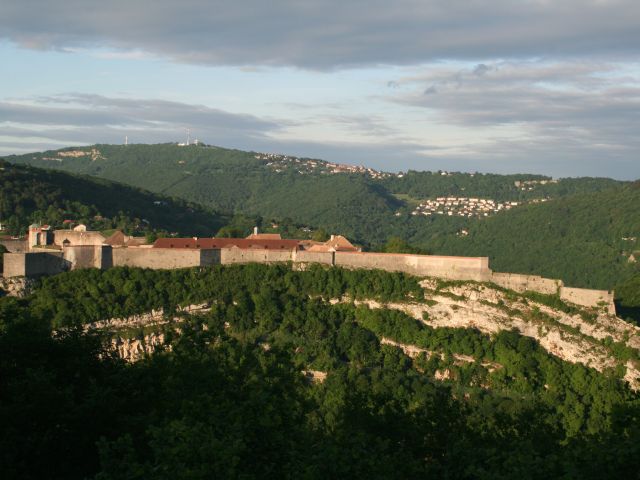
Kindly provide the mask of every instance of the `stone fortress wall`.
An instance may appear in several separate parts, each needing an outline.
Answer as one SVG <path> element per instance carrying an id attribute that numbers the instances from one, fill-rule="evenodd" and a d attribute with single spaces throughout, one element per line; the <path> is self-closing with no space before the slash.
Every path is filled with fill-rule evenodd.
<path id="1" fill-rule="evenodd" d="M 556 294 L 563 285 L 562 281 L 554 279 L 550 279 L 535 275 L 528 275 L 509 273 L 492 272 L 490 281 L 504 288 L 520 292 L 527 291 L 534 291 L 546 294 Z"/>
<path id="2" fill-rule="evenodd" d="M 350 268 L 359 268 L 380 269 L 390 271 L 399 271 L 415 275 L 430 276 L 454 280 L 465 280 L 490 281 L 491 273 L 487 257 L 462 257 L 380 253 L 360 252 L 335 252 L 335 265 Z"/>
<path id="3" fill-rule="evenodd" d="M 157 269 L 173 269 L 194 267 L 212 265 L 220 263 L 220 250 L 191 249 L 163 249 L 141 248 L 114 248 L 112 251 L 112 267 L 124 266 Z"/>
<path id="4" fill-rule="evenodd" d="M 58 274 L 68 269 L 70 265 L 64 258 L 62 252 L 58 251 L 43 251 L 45 252 L 23 253 L 5 253 L 3 256 L 3 275 L 5 278 L 18 277 L 33 277 Z"/>
<path id="5" fill-rule="evenodd" d="M 377 269 L 401 272 L 419 276 L 428 276 L 450 280 L 470 280 L 494 283 L 499 286 L 519 292 L 532 291 L 548 294 L 558 294 L 562 299 L 578 305 L 592 307 L 605 304 L 609 313 L 615 314 L 614 295 L 607 291 L 565 287 L 561 280 L 544 278 L 539 276 L 494 272 L 490 269 L 488 257 L 464 257 L 377 253 L 373 252 L 314 252 L 302 250 L 289 250 L 225 248 L 215 249 L 151 248 L 138 247 L 114 248 L 108 245 L 93 246 L 76 245 L 63 247 L 63 251 L 4 254 L 4 277 L 52 275 L 67 270 L 81 268 L 106 268 L 124 266 L 157 269 L 169 269 L 247 263 L 273 263 L 290 262 L 301 265 L 313 263 L 350 268 Z"/>

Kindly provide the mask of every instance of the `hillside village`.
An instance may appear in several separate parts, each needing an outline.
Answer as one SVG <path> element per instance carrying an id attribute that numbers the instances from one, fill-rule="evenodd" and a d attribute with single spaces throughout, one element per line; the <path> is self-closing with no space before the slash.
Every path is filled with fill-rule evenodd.
<path id="1" fill-rule="evenodd" d="M 410 213 L 413 215 L 423 215 L 427 216 L 434 215 L 442 215 L 466 217 L 484 217 L 514 208 L 521 204 L 518 202 L 497 202 L 491 199 L 472 198 L 464 197 L 438 197 L 438 198 L 422 202 Z"/>
<path id="2" fill-rule="evenodd" d="M 268 153 L 259 153 L 254 156 L 255 159 L 267 161 L 265 165 L 277 173 L 293 170 L 302 175 L 314 173 L 327 174 L 337 174 L 342 173 L 357 174 L 361 174 L 374 179 L 381 179 L 395 176 L 402 178 L 404 173 L 392 174 L 393 173 L 379 171 L 369 167 L 349 165 L 312 159 L 303 159 L 293 156 Z"/>

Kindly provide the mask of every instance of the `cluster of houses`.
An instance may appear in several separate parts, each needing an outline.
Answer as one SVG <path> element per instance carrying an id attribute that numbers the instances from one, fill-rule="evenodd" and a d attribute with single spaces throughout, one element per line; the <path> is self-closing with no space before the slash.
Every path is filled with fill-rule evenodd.
<path id="1" fill-rule="evenodd" d="M 270 168 L 277 173 L 288 171 L 292 169 L 303 175 L 312 173 L 331 174 L 347 173 L 352 174 L 361 174 L 374 179 L 381 179 L 390 177 L 395 175 L 387 172 L 378 171 L 369 167 L 349 165 L 310 159 L 302 159 L 295 157 L 275 154 L 263 153 L 259 153 L 254 156 L 255 159 L 267 161 L 266 166 Z M 396 175 L 402 177 L 402 173 Z"/>
<path id="2" fill-rule="evenodd" d="M 558 183 L 558 180 L 552 179 L 548 180 L 531 180 L 515 181 L 514 184 L 515 187 L 522 191 L 530 191 L 534 190 L 536 186 L 549 184 Z"/>
<path id="3" fill-rule="evenodd" d="M 412 211 L 412 215 L 426 215 L 424 216 L 437 215 L 457 216 L 466 217 L 486 217 L 499 212 L 509 210 L 519 205 L 519 202 L 512 201 L 508 202 L 500 202 L 490 199 L 486 199 L 462 197 L 437 197 L 439 198 L 427 200 L 420 204 Z"/>
<path id="4" fill-rule="evenodd" d="M 77 158 L 87 156 L 91 157 L 91 161 L 99 160 L 104 158 L 99 150 L 95 148 L 91 148 L 90 150 L 75 150 L 77 149 L 69 150 L 62 150 L 57 152 L 55 157 L 42 157 L 42 160 L 47 161 L 54 161 L 61 162 L 65 158 Z"/>

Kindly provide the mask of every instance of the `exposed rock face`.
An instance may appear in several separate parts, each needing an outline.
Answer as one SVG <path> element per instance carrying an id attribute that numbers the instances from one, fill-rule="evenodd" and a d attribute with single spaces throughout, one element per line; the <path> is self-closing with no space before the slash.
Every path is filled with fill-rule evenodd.
<path id="1" fill-rule="evenodd" d="M 136 361 L 144 356 L 163 349 L 170 349 L 170 345 L 165 345 L 166 336 L 162 331 L 153 331 L 153 327 L 159 328 L 172 322 L 178 323 L 184 320 L 179 316 L 167 316 L 162 308 L 150 312 L 123 318 L 114 318 L 91 323 L 87 325 L 85 329 L 98 329 L 108 331 L 111 335 L 111 344 L 120 357 L 128 361 Z M 177 313 L 185 313 L 190 315 L 206 313 L 210 310 L 210 304 L 204 304 L 190 305 L 178 308 Z M 130 336 L 128 333 L 133 329 L 147 329 L 151 327 L 152 331 L 139 335 Z"/>
<path id="2" fill-rule="evenodd" d="M 127 328 L 132 328 L 166 324 L 171 320 L 179 320 L 179 316 L 172 319 L 166 317 L 164 310 L 162 308 L 149 312 L 122 318 L 112 318 L 91 323 L 86 325 L 85 329 L 97 329 L 115 331 Z M 176 313 L 200 314 L 210 311 L 211 306 L 207 303 L 203 304 L 196 304 L 178 308 Z"/>
<path id="3" fill-rule="evenodd" d="M 0 277 L 0 289 L 4 290 L 6 295 L 21 298 L 30 295 L 35 284 L 36 280 L 32 278 L 24 277 L 9 277 L 11 278 Z"/>
<path id="4" fill-rule="evenodd" d="M 146 355 L 152 354 L 158 350 L 165 349 L 170 349 L 170 346 L 165 346 L 165 335 L 162 333 L 150 333 L 141 338 L 126 338 L 116 337 L 112 338 L 111 343 L 113 347 L 117 352 L 120 357 L 128 361 L 135 361 Z"/>
<path id="5" fill-rule="evenodd" d="M 615 358 L 612 350 L 604 340 L 618 342 L 634 349 L 640 349 L 640 328 L 626 322 L 599 309 L 583 309 L 580 314 L 568 314 L 523 297 L 506 295 L 504 291 L 482 284 L 464 284 L 451 286 L 438 290 L 437 281 L 428 279 L 420 283 L 425 291 L 426 302 L 394 302 L 383 304 L 374 300 L 356 300 L 355 305 L 365 305 L 371 308 L 385 308 L 399 310 L 432 327 L 474 328 L 486 334 L 494 334 L 502 330 L 516 330 L 522 335 L 536 339 L 542 347 L 552 354 L 565 361 L 582 364 L 603 371 L 622 365 L 626 368 L 625 379 L 635 391 L 640 389 L 640 365 L 631 360 L 623 363 Z M 113 339 L 112 343 L 122 358 L 133 361 L 162 348 L 166 339 L 160 328 L 156 331 L 151 327 L 160 327 L 171 322 L 180 322 L 184 320 L 181 316 L 167 316 L 161 309 L 125 318 L 115 318 L 96 322 L 86 327 L 110 331 Z M 414 358 L 423 353 L 428 357 L 441 352 L 432 352 L 414 345 L 402 344 L 383 337 L 381 343 L 401 348 L 407 356 Z M 211 305 L 201 304 L 183 307 L 179 313 L 197 314 L 209 311 Z M 325 373 L 308 370 L 304 373 L 313 382 L 324 382 Z M 455 354 L 457 364 L 476 361 L 472 357 Z M 501 368 L 501 365 L 486 362 L 482 364 L 491 371 Z M 348 298 L 330 299 L 331 304 L 350 302 Z M 150 332 L 143 335 L 130 335 L 132 329 Z M 440 372 L 440 376 L 444 379 L 451 373 Z"/>
<path id="6" fill-rule="evenodd" d="M 483 285 L 469 284 L 450 287 L 437 291 L 435 281 L 427 280 L 422 283 L 430 303 L 382 303 L 372 300 L 358 301 L 354 303 L 372 308 L 387 308 L 399 310 L 432 327 L 475 328 L 484 333 L 493 334 L 503 330 L 515 329 L 522 335 L 536 339 L 548 352 L 566 361 L 583 364 L 601 371 L 617 367 L 620 363 L 602 341 L 608 338 L 636 349 L 640 348 L 640 328 L 630 324 L 612 315 L 600 313 L 591 321 L 587 321 L 580 315 L 570 315 L 527 299 L 511 300 L 501 291 Z M 634 390 L 640 389 L 640 366 L 631 360 L 623 364 L 626 368 L 625 379 Z M 408 355 L 415 350 L 408 349 Z"/>
<path id="7" fill-rule="evenodd" d="M 416 358 L 422 353 L 426 354 L 427 359 L 431 357 L 434 353 L 426 349 L 421 348 L 413 345 L 403 344 L 387 338 L 383 337 L 379 342 L 383 345 L 390 345 L 401 349 L 405 355 L 411 358 Z"/>
<path id="8" fill-rule="evenodd" d="M 302 373 L 309 382 L 314 383 L 322 383 L 326 380 L 327 372 L 320 371 L 314 370 L 303 370 Z"/>

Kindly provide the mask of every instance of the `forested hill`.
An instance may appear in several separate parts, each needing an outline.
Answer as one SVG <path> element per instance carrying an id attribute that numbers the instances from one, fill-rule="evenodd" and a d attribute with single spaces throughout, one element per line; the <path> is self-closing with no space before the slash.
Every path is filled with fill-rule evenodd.
<path id="1" fill-rule="evenodd" d="M 497 202 L 512 201 L 522 202 L 606 189 L 621 183 L 608 179 L 564 179 L 557 181 L 538 175 L 496 175 L 441 172 L 409 172 L 405 174 L 391 174 L 361 167 L 350 167 L 317 160 L 240 151 L 208 146 L 161 144 L 157 145 L 97 145 L 7 157 L 9 161 L 105 178 L 192 201 L 221 211 L 292 219 L 297 222 L 319 226 L 348 235 L 363 243 L 373 245 L 384 242 L 393 235 L 405 235 L 423 230 L 424 222 L 393 221 L 394 213 L 409 213 L 424 199 L 448 195 L 491 199 Z"/>
<path id="2" fill-rule="evenodd" d="M 402 204 L 379 185 L 360 175 L 299 174 L 297 170 L 270 168 L 268 160 L 258 159 L 254 153 L 200 146 L 180 147 L 174 144 L 159 145 L 134 145 L 122 146 L 104 145 L 29 155 L 7 157 L 9 161 L 101 177 L 192 201 L 220 211 L 261 215 L 272 218 L 290 218 L 298 222 L 321 226 L 333 231 L 338 231 L 361 240 L 371 237 L 375 240 L 384 240 L 377 231 L 377 222 L 369 221 L 389 219 Z M 88 153 L 80 156 L 67 156 L 68 151 Z"/>
<path id="3" fill-rule="evenodd" d="M 212 235 L 230 219 L 195 204 L 154 194 L 143 190 L 101 179 L 11 164 L 0 160 L 0 219 L 8 234 L 23 234 L 30 223 L 39 222 L 61 228 L 65 220 L 86 224 L 92 229 L 107 230 L 117 228 L 133 233 L 149 233 L 155 231 L 176 232 L 188 235 Z"/>
<path id="4" fill-rule="evenodd" d="M 330 233 L 341 233 L 367 248 L 449 254 L 490 256 L 495 270 L 538 274 L 563 279 L 568 285 L 611 288 L 637 271 L 636 264 L 629 263 L 632 252 L 640 248 L 633 238 L 640 238 L 637 188 L 628 183 L 600 178 L 553 179 L 539 175 L 502 175 L 444 172 L 410 172 L 395 174 L 307 159 L 202 146 L 161 145 L 97 145 L 7 157 L 9 161 L 105 178 L 179 198 L 225 212 L 259 216 L 277 223 L 321 228 Z M 184 225 L 188 235 L 200 234 L 201 228 L 189 229 Z M 236 230 L 241 234 L 251 226 L 246 223 Z"/>
<path id="5" fill-rule="evenodd" d="M 432 239 L 429 247 L 434 251 L 450 254 L 479 255 L 490 255 L 493 270 L 540 274 L 552 278 L 563 278 L 569 285 L 602 288 L 610 288 L 635 273 L 639 273 L 640 247 L 640 180 L 625 186 L 596 193 L 579 195 L 554 200 L 541 204 L 526 206 L 486 219 L 471 226 L 468 235 L 450 235 Z"/>

